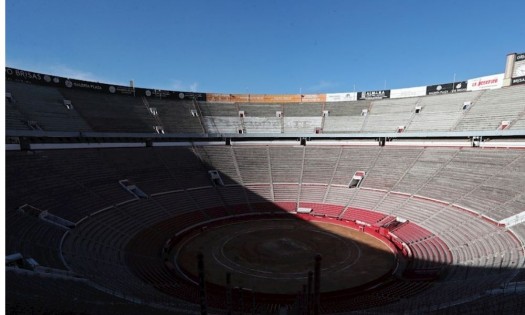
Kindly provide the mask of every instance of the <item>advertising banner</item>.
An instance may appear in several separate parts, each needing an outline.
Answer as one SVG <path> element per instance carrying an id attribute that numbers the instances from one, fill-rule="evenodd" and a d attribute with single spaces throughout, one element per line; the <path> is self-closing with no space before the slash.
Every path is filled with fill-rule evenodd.
<path id="1" fill-rule="evenodd" d="M 273 103 L 297 103 L 301 101 L 301 95 L 296 94 L 286 95 L 288 94 L 283 94 L 281 95 L 264 95 L 263 98 L 264 102 Z"/>
<path id="2" fill-rule="evenodd" d="M 504 75 L 503 73 L 501 74 L 497 74 L 488 76 L 480 77 L 468 80 L 467 85 L 467 90 L 469 91 L 473 91 L 489 89 L 494 89 L 501 88 L 503 84 Z"/>
<path id="3" fill-rule="evenodd" d="M 521 61 L 525 61 L 525 53 L 518 53 L 520 54 L 516 54 L 515 62 L 516 60 L 516 62 Z"/>
<path id="4" fill-rule="evenodd" d="M 522 76 L 518 77 L 512 78 L 511 83 L 511 85 L 516 85 L 525 84 L 525 76 Z"/>
<path id="5" fill-rule="evenodd" d="M 144 96 L 148 98 L 157 98 L 175 100 L 192 100 L 194 99 L 198 101 L 206 101 L 206 94 L 204 93 L 189 92 L 175 91 L 156 89 L 135 88 L 135 95 L 140 97 Z"/>
<path id="6" fill-rule="evenodd" d="M 419 86 L 421 87 L 416 87 L 400 89 L 395 89 L 391 90 L 390 98 L 405 98 L 410 97 L 425 96 L 427 93 L 427 87 L 425 86 Z"/>
<path id="7" fill-rule="evenodd" d="M 6 70 L 6 79 L 14 81 L 21 81 L 21 82 L 25 81 L 33 83 L 34 82 L 44 82 L 44 81 L 48 83 L 52 82 L 58 84 L 60 79 L 57 77 L 46 76 L 46 80 L 44 78 L 45 75 L 38 73 L 11 68 L 6 67 L 5 72 Z"/>
<path id="8" fill-rule="evenodd" d="M 320 103 L 325 102 L 326 100 L 326 94 L 303 94 L 305 95 L 301 95 L 301 102 Z"/>
<path id="9" fill-rule="evenodd" d="M 329 102 L 338 102 L 353 101 L 357 101 L 357 92 L 348 92 L 346 93 L 332 93 L 326 94 L 326 101 Z"/>
<path id="10" fill-rule="evenodd" d="M 525 76 L 525 60 L 523 60 L 521 61 L 515 62 L 513 71 L 512 76 L 513 77 Z"/>
<path id="11" fill-rule="evenodd" d="M 206 93 L 206 99 L 210 102 L 223 103 L 230 102 L 234 102 L 234 100 L 232 100 L 233 96 L 232 94 L 228 94 L 212 93 Z"/>
<path id="12" fill-rule="evenodd" d="M 467 81 L 458 81 L 460 82 L 449 83 L 427 86 L 426 89 L 426 94 L 429 95 L 435 95 L 453 93 L 459 92 L 463 92 L 467 91 Z"/>
<path id="13" fill-rule="evenodd" d="M 303 102 L 308 103 L 316 102 L 320 103 L 326 101 L 326 94 L 307 94 L 303 95 L 297 94 L 275 94 L 277 95 L 269 94 L 232 94 L 210 93 L 206 93 L 206 100 L 210 102 L 222 103 L 227 102 L 252 103 L 299 103 Z"/>
<path id="14" fill-rule="evenodd" d="M 358 100 L 376 100 L 388 98 L 390 97 L 390 90 L 375 90 L 377 91 L 372 91 L 358 92 Z"/>
<path id="15" fill-rule="evenodd" d="M 137 88 L 133 88 L 129 86 L 126 86 L 107 84 L 73 79 L 50 75 L 21 70 L 12 68 L 6 68 L 6 80 L 22 82 L 41 85 L 51 86 L 59 88 L 76 89 L 88 90 L 96 92 L 119 95 L 130 95 L 151 97 L 155 96 L 157 97 L 168 98 L 176 100 L 191 99 L 195 98 L 201 101 L 205 101 L 205 94 L 188 92 L 160 90 Z"/>
<path id="16" fill-rule="evenodd" d="M 75 88 L 86 89 L 103 92 L 110 93 L 110 85 L 98 83 L 72 79 L 33 72 L 11 68 L 6 68 L 6 80 L 11 81 L 15 81 L 34 84 L 45 85 L 57 87 Z"/>
<path id="17" fill-rule="evenodd" d="M 267 103 L 270 101 L 271 97 L 261 94 L 251 94 L 249 98 L 249 102 L 254 103 Z"/>
<path id="18" fill-rule="evenodd" d="M 232 94 L 231 97 L 231 101 L 234 102 L 238 102 L 247 103 L 251 102 L 251 95 L 249 94 Z"/>

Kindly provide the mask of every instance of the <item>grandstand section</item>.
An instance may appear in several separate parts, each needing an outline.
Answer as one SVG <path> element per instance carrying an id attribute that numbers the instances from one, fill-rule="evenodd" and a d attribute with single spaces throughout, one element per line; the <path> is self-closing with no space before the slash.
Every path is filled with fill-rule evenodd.
<path id="1" fill-rule="evenodd" d="M 288 95 L 206 94 L 127 87 L 64 78 L 6 68 L 6 255 L 7 309 L 13 313 L 200 314 L 200 302 L 206 301 L 208 313 L 297 314 L 318 307 L 321 314 L 454 313 L 487 309 L 523 313 L 525 262 L 525 127 L 525 84 L 504 84 L 501 75 L 414 88 L 330 94 Z M 318 274 L 312 278 L 315 254 L 322 254 Z M 201 252 L 204 268 L 197 264 Z"/>
<path id="2" fill-rule="evenodd" d="M 395 134 L 399 132 L 476 131 L 523 130 L 522 121 L 525 114 L 525 85 L 502 87 L 447 89 L 448 84 L 428 86 L 425 93 L 408 93 L 402 88 L 399 93 L 385 93 L 389 98 L 356 97 L 355 101 L 330 101 L 335 99 L 322 94 L 312 98 L 290 96 L 224 95 L 208 95 L 208 101 L 204 95 L 155 90 L 157 94 L 145 89 L 109 86 L 97 83 L 71 83 L 71 80 L 57 77 L 51 82 L 35 79 L 46 76 L 42 74 L 27 75 L 27 71 L 7 68 L 6 99 L 8 105 L 6 109 L 8 130 L 80 131 L 194 134 L 345 134 L 384 132 Z"/>
<path id="3" fill-rule="evenodd" d="M 501 215 L 498 209 L 505 208 L 508 216 L 524 209 L 517 206 L 512 210 L 505 207 L 509 199 L 494 199 L 490 208 L 467 202 L 474 192 L 484 188 L 493 176 L 505 176 L 507 170 L 517 174 L 507 179 L 517 185 L 523 174 L 525 158 L 521 150 L 483 150 L 482 157 L 478 148 L 414 148 L 407 151 L 391 148 L 344 147 L 281 146 L 219 146 L 152 148 L 60 150 L 23 152 L 7 152 L 8 164 L 7 182 L 8 220 L 12 225 L 8 231 L 8 253 L 20 252 L 26 257 L 32 257 L 43 266 L 73 271 L 96 287 L 166 306 L 168 297 L 153 289 L 146 290 L 142 281 L 151 281 L 154 273 L 161 272 L 167 275 L 159 251 L 164 241 L 178 229 L 184 229 L 213 219 L 266 211 L 295 212 L 298 206 L 313 208 L 313 218 L 326 216 L 372 227 L 390 226 L 395 218 L 402 218 L 408 222 L 389 229 L 392 234 L 408 247 L 414 270 L 440 270 L 441 280 L 432 282 L 432 289 L 412 288 L 406 283 L 408 296 L 419 292 L 416 298 L 390 305 L 386 309 L 401 307 L 444 303 L 456 298 L 460 287 L 466 290 L 461 296 L 466 298 L 474 289 L 487 290 L 511 282 L 512 277 L 523 268 L 523 245 L 517 241 L 522 236 L 518 227 L 515 239 L 504 226 L 496 224 Z M 23 202 L 75 222 L 76 226 L 61 237 L 65 231 L 38 219 L 16 212 L 16 206 Z M 158 244 L 157 249 L 140 246 L 136 254 L 160 265 L 156 267 L 142 267 L 148 276 L 127 272 L 131 242 L 141 233 L 149 233 L 139 239 L 146 244 Z M 448 170 L 468 156 L 472 156 L 471 163 L 461 164 L 465 174 L 487 170 L 476 175 L 477 181 L 468 176 L 458 176 L 449 183 L 456 193 L 434 187 L 433 183 L 449 177 Z M 136 199 L 119 186 L 118 178 L 129 178 L 149 195 L 149 199 Z M 58 201 L 73 187 L 90 196 L 68 206 Z M 350 189 L 346 186 L 357 169 L 368 173 L 361 189 Z M 379 178 L 385 167 L 402 156 L 411 156 L 382 182 Z M 226 186 L 214 186 L 206 175 L 208 169 L 216 169 L 223 176 Z M 360 308 L 353 304 L 343 306 L 327 298 L 325 311 Z M 173 289 L 167 290 L 180 297 L 182 305 L 196 300 L 181 293 L 191 289 Z M 31 182 L 54 182 L 53 189 L 43 190 Z M 75 157 L 85 156 L 94 162 L 76 166 L 79 162 Z M 149 185 L 153 179 L 163 175 L 162 185 Z M 524 193 L 517 190 L 512 200 L 518 203 Z M 420 182 L 418 186 L 402 184 L 410 178 Z M 372 304 L 360 304 L 367 307 L 377 306 L 384 303 L 375 299 Z M 34 168 L 33 174 L 41 174 L 40 178 L 28 175 L 28 167 Z M 271 307 L 262 302 L 257 306 L 260 311 Z M 97 178 L 86 177 L 106 168 Z M 167 280 L 160 280 L 156 287 L 164 287 Z M 18 171 L 24 169 L 28 176 L 20 176 Z M 491 269 L 499 270 L 497 277 L 492 275 Z M 186 165 L 186 172 L 174 165 Z M 51 179 L 53 173 L 64 180 Z M 35 187 L 29 191 L 16 187 Z M 162 223 L 166 228 L 151 228 Z M 35 226 L 43 232 L 36 235 Z M 434 166 L 432 158 L 439 157 Z"/>

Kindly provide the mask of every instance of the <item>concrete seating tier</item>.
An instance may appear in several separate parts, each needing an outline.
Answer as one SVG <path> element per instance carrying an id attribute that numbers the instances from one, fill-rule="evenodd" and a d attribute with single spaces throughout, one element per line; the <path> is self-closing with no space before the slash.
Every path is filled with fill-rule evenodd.
<path id="1" fill-rule="evenodd" d="M 6 238 L 5 246 L 6 255 L 19 253 L 25 258 L 33 258 L 39 265 L 59 269 L 65 269 L 65 267 L 60 259 L 59 250 L 59 244 L 65 230 L 50 223 L 45 222 L 36 218 L 19 213 L 10 213 L 6 218 L 7 223 L 5 232 Z"/>
<path id="2" fill-rule="evenodd" d="M 258 117 L 275 118 L 278 111 L 283 111 L 283 106 L 280 104 L 266 104 L 244 103 L 238 103 L 239 109 L 240 110 L 245 112 L 245 118 L 254 117 Z"/>
<path id="3" fill-rule="evenodd" d="M 18 107 L 15 102 L 12 102 L 6 99 L 5 104 L 6 107 L 5 112 L 5 124 L 6 130 L 29 130 L 31 129 L 28 124 L 28 118 L 21 113 Z"/>
<path id="4" fill-rule="evenodd" d="M 361 116 L 362 110 L 365 109 L 369 109 L 371 101 L 366 101 L 362 102 L 326 102 L 324 110 L 328 110 L 329 114 L 329 117 L 335 116 L 339 117 L 340 116 L 346 117 L 357 116 Z"/>
<path id="5" fill-rule="evenodd" d="M 301 179 L 303 183 L 324 183 L 329 184 L 332 178 L 336 166 L 339 160 L 339 156 L 342 152 L 342 148 L 336 147 L 319 148 L 313 147 L 305 150 L 303 173 Z"/>
<path id="6" fill-rule="evenodd" d="M 294 103 L 287 103 L 283 105 L 284 111 L 284 117 L 321 117 L 322 114 L 323 104 L 319 103 L 302 103 L 298 104 Z"/>
<path id="7" fill-rule="evenodd" d="M 207 117 L 212 116 L 235 117 L 239 117 L 238 110 L 239 112 L 237 105 L 233 103 L 218 103 L 198 102 L 198 105 L 203 116 Z"/>
<path id="8" fill-rule="evenodd" d="M 15 102 L 6 105 L 7 129 L 28 130 L 27 120 L 36 121 L 43 130 L 66 131 L 137 132 L 155 132 L 153 127 L 161 123 L 166 133 L 237 133 L 241 130 L 248 133 L 315 133 L 318 128 L 325 133 L 373 132 L 396 132 L 399 126 L 405 126 L 405 132 L 484 130 L 496 130 L 503 121 L 510 121 L 510 129 L 523 130 L 525 107 L 522 100 L 525 94 L 524 86 L 515 86 L 500 89 L 409 98 L 333 103 L 296 103 L 274 104 L 232 103 L 215 103 L 147 98 L 146 102 L 140 97 L 120 95 L 109 95 L 96 92 L 32 85 L 8 81 L 5 90 L 11 92 Z M 63 103 L 65 98 L 73 103 L 73 109 L 67 110 Z M 148 107 L 157 109 L 157 118 L 150 113 Z M 471 102 L 470 108 L 463 110 L 463 102 Z M 368 116 L 360 116 L 363 109 L 369 110 Z M 283 118 L 275 117 L 278 111 L 282 112 Z M 416 105 L 422 108 L 419 113 L 415 113 Z M 323 117 L 323 110 L 329 112 L 328 117 Z M 241 118 L 238 111 L 244 111 L 245 115 Z"/>
<path id="9" fill-rule="evenodd" d="M 153 117 L 140 98 L 131 96 L 124 96 L 103 94 L 80 90 L 73 90 L 61 88 L 60 92 L 64 97 L 72 102 L 74 108 L 94 131 L 107 132 L 155 132 L 153 126 L 157 125 Z"/>
<path id="10" fill-rule="evenodd" d="M 8 129 L 13 126 L 15 130 L 20 124 L 21 117 L 18 112 L 22 113 L 23 117 L 36 122 L 42 130 L 59 131 L 91 131 L 90 125 L 81 117 L 74 104 L 72 109 L 67 109 L 63 102 L 66 99 L 58 89 L 34 85 L 30 85 L 23 83 L 6 81 L 6 91 L 10 92 L 15 100 L 14 104 L 9 105 L 13 108 L 8 108 L 5 113 L 11 113 L 6 116 L 11 118 L 10 120 L 15 122 L 15 125 L 7 125 Z"/>
<path id="11" fill-rule="evenodd" d="M 272 183 L 298 183 L 302 174 L 304 154 L 304 147 L 270 147 L 269 153 L 272 178 Z"/>
<path id="12" fill-rule="evenodd" d="M 212 134 L 218 134 L 227 133 L 234 134 L 238 133 L 240 129 L 243 129 L 243 127 L 239 117 L 215 116 L 203 116 L 202 120 L 207 133 Z"/>
<path id="13" fill-rule="evenodd" d="M 410 120 L 414 114 L 414 109 L 418 99 L 416 98 L 408 98 L 406 99 L 397 99 L 377 101 L 373 101 L 371 104 L 370 111 L 364 123 L 362 130 L 365 131 L 375 131 L 396 132 L 399 126 L 406 126 L 409 124 Z"/>
<path id="14" fill-rule="evenodd" d="M 348 189 L 348 186 L 342 186 L 330 185 L 325 196 L 324 203 L 331 204 L 347 205 L 350 200 L 357 191 L 357 190 L 353 189 L 355 190 Z"/>
<path id="15" fill-rule="evenodd" d="M 327 189 L 327 185 L 309 185 L 305 184 L 300 186 L 299 200 L 306 202 L 322 203 L 326 194 Z"/>
<path id="16" fill-rule="evenodd" d="M 381 149 L 376 147 L 343 147 L 339 159 L 339 161 L 333 175 L 332 184 L 344 185 L 348 186 L 356 171 L 369 171 L 373 165 L 373 162 L 381 151 Z"/>
<path id="17" fill-rule="evenodd" d="M 497 220 L 522 212 L 523 195 L 514 187 L 522 187 L 524 153 L 518 150 L 485 150 L 474 148 L 427 148 L 329 147 L 325 149 L 314 146 L 215 146 L 199 148 L 149 148 L 62 150 L 27 152 L 6 152 L 6 191 L 7 249 L 11 252 L 21 252 L 46 265 L 62 269 L 60 251 L 69 268 L 110 291 L 159 303 L 168 303 L 168 298 L 143 282 L 127 269 L 126 253 L 129 240 L 142 231 L 148 240 L 160 240 L 159 232 L 149 228 L 175 218 L 177 230 L 222 216 L 258 212 L 295 212 L 298 206 L 312 208 L 314 214 L 366 222 L 372 225 L 387 219 L 402 218 L 410 221 L 393 232 L 407 242 L 419 258 L 416 267 L 421 269 L 447 266 L 441 280 L 429 289 L 436 297 L 426 291 L 411 302 L 394 299 L 400 305 L 414 307 L 420 302 L 429 305 L 472 295 L 514 279 L 523 267 L 523 245 L 504 228 L 480 217 L 476 212 Z M 15 212 L 24 202 L 80 224 L 69 232 L 62 248 L 58 248 L 62 230 L 35 218 Z M 145 187 L 150 198 L 137 200 L 117 183 L 125 178 Z M 357 170 L 367 172 L 361 188 L 348 188 L 349 181 Z M 206 173 L 211 169 L 219 170 L 226 186 L 214 185 Z M 511 228 L 521 239 L 521 225 Z M 159 252 L 160 248 L 147 248 L 153 254 Z M 171 185 L 153 185 L 157 180 Z M 150 273 L 147 268 L 142 270 L 144 277 Z M 483 194 L 496 194 L 488 200 Z M 446 246 L 451 252 L 440 252 Z M 497 275 L 487 271 L 498 269 Z M 163 285 L 163 277 L 155 283 Z M 410 230 L 412 224 L 420 227 Z M 172 290 L 185 290 L 175 286 Z"/>
<path id="18" fill-rule="evenodd" d="M 385 215 L 375 212 L 372 211 L 355 208 L 347 208 L 344 212 L 340 217 L 340 218 L 353 221 L 359 221 L 367 223 L 372 225 L 379 221 L 385 217 Z"/>
<path id="19" fill-rule="evenodd" d="M 381 189 L 391 190 L 407 172 L 411 168 L 412 164 L 416 162 L 420 155 L 422 154 L 423 150 L 419 148 L 402 148 L 398 149 L 384 148 L 381 153 L 375 161 L 373 161 L 373 167 L 367 174 L 362 186 Z"/>
<path id="20" fill-rule="evenodd" d="M 366 118 L 365 116 L 330 116 L 325 118 L 323 129 L 323 133 L 353 133 L 361 131 Z"/>
<path id="21" fill-rule="evenodd" d="M 514 121 L 511 126 L 510 129 L 515 130 L 525 130 L 525 115 L 522 115 L 520 114 L 519 118 Z"/>
<path id="22" fill-rule="evenodd" d="M 406 132 L 417 131 L 447 131 L 452 130 L 458 121 L 463 117 L 464 113 L 463 106 L 465 102 L 474 102 L 482 92 L 478 91 L 473 92 L 459 93 L 429 96 L 419 98 L 418 106 L 422 108 L 420 113 L 414 115 L 413 119 L 407 127 Z"/>
<path id="23" fill-rule="evenodd" d="M 322 116 L 311 116 L 291 117 L 285 116 L 283 120 L 284 129 L 284 133 L 315 133 L 317 129 L 321 129 L 322 125 Z"/>
<path id="24" fill-rule="evenodd" d="M 148 305 L 142 305 L 114 296 L 110 293 L 102 291 L 91 286 L 89 282 L 83 280 L 54 277 L 37 273 L 12 270 L 6 270 L 5 276 L 7 286 L 12 289 L 6 291 L 6 304 L 5 309 L 7 314 L 98 314 L 101 310 L 101 305 L 104 305 L 104 313 L 122 315 L 138 315 L 147 313 L 162 314 L 172 314 L 172 311 L 152 308 Z M 187 304 L 185 308 L 191 310 L 192 306 Z M 56 300 L 56 296 L 62 296 L 60 300 Z"/>
<path id="25" fill-rule="evenodd" d="M 238 183 L 240 180 L 239 173 L 237 169 L 236 160 L 234 157 L 233 149 L 225 149 L 221 147 L 207 146 L 209 147 L 197 147 L 195 151 L 209 169 L 214 169 L 214 165 L 220 166 L 219 170 L 222 176 L 222 179 L 225 185 Z"/>
<path id="26" fill-rule="evenodd" d="M 198 116 L 192 115 L 192 110 L 198 111 L 191 101 L 174 101 L 165 99 L 149 98 L 147 100 L 150 108 L 154 108 L 157 110 L 158 116 L 166 133 L 196 133 L 201 134 L 205 132 Z"/>
<path id="27" fill-rule="evenodd" d="M 458 124 L 454 130 L 496 130 L 502 121 L 512 121 L 517 119 L 525 110 L 525 104 L 522 99 L 525 99 L 525 86 L 514 86 L 512 87 L 485 91 L 481 96 L 472 106 Z"/>
<path id="28" fill-rule="evenodd" d="M 398 227 L 394 229 L 390 232 L 394 234 L 406 243 L 411 244 L 420 241 L 424 240 L 433 236 L 432 233 L 410 222 L 406 222 L 408 223 L 403 224 Z"/>
<path id="29" fill-rule="evenodd" d="M 280 133 L 284 131 L 283 120 L 282 118 L 274 117 L 245 117 L 242 124 L 240 128 L 244 127 L 244 129 L 247 134 L 254 133 Z"/>
<path id="30" fill-rule="evenodd" d="M 242 181 L 245 185 L 249 183 L 267 183 L 271 182 L 270 177 L 270 162 L 268 150 L 268 147 L 244 147 L 240 146 L 233 149 L 235 158 L 239 169 L 239 172 L 242 177 Z"/>

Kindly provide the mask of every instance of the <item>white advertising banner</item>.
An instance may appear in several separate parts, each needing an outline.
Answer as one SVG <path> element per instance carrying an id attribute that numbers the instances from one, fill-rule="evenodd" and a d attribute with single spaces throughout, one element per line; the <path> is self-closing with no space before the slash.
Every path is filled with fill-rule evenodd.
<path id="1" fill-rule="evenodd" d="M 525 76 L 525 60 L 523 60 L 515 62 L 514 67 L 513 75 L 512 76 L 513 78 L 518 77 Z"/>
<path id="2" fill-rule="evenodd" d="M 504 74 L 502 73 L 498 74 L 481 77 L 476 78 L 468 80 L 467 85 L 467 90 L 470 91 L 474 91 L 488 89 L 494 89 L 501 88 L 503 84 Z"/>
<path id="3" fill-rule="evenodd" d="M 326 94 L 326 102 L 334 102 L 353 101 L 357 101 L 357 92 L 350 92 L 346 93 L 336 93 Z"/>
<path id="4" fill-rule="evenodd" d="M 421 87 L 417 87 L 398 89 L 392 89 L 391 91 L 390 98 L 405 98 L 410 97 L 425 96 L 427 92 L 427 87 L 425 86 L 419 86 Z"/>

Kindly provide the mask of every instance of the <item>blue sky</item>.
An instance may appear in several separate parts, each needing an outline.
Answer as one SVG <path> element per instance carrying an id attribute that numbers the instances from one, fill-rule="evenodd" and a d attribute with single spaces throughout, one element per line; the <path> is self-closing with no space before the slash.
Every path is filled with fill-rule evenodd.
<path id="1" fill-rule="evenodd" d="M 486 1 L 360 0 L 299 1 L 283 0 L 180 1 L 94 0 L 87 1 L 55 0 L 6 0 L 6 66 L 82 79 L 127 85 L 132 78 L 138 87 L 207 92 L 246 93 L 322 93 L 354 91 L 374 90 L 386 88 L 399 88 L 451 82 L 455 73 L 458 80 L 504 72 L 505 56 L 512 52 L 525 52 L 525 29 L 523 25 L 525 1 Z"/>

